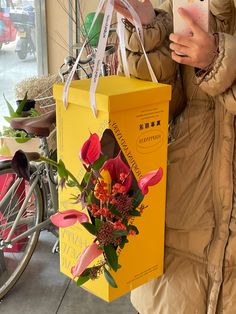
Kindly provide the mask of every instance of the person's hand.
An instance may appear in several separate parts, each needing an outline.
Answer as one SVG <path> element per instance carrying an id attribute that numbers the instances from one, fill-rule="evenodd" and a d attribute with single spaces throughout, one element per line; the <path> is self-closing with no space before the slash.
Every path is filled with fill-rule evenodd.
<path id="1" fill-rule="evenodd" d="M 183 64 L 202 69 L 205 69 L 212 65 L 216 55 L 218 46 L 217 48 L 215 38 L 213 35 L 206 32 L 195 22 L 193 20 L 186 10 L 180 7 L 179 12 L 182 17 L 191 29 L 193 36 L 183 36 L 175 34 L 170 34 L 170 40 L 173 42 L 170 44 L 170 48 L 172 51 L 172 59 L 177 62 Z M 183 56 L 176 54 L 178 53 L 182 54 Z"/>
<path id="2" fill-rule="evenodd" d="M 155 17 L 155 12 L 152 4 L 150 0 L 141 0 L 143 1 L 135 0 L 129 0 L 129 2 L 132 6 L 139 16 L 142 25 L 147 25 L 151 23 Z M 132 23 L 134 22 L 130 13 L 122 3 L 121 0 L 115 0 L 115 10 L 125 17 L 128 20 Z"/>

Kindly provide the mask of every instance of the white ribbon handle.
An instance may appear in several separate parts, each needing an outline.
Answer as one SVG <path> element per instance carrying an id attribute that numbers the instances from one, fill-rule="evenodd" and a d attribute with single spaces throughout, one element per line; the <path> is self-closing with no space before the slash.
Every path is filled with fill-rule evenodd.
<path id="1" fill-rule="evenodd" d="M 140 19 L 137 13 L 127 0 L 121 0 L 121 1 L 123 4 L 129 11 L 133 19 L 133 21 L 137 34 L 139 40 L 141 44 L 142 49 L 146 60 L 149 72 L 151 76 L 152 81 L 158 83 L 158 81 L 154 72 L 151 65 L 145 50 L 144 47 L 144 43 L 143 30 Z M 121 55 L 123 66 L 127 63 L 126 53 L 122 52 L 122 50 L 125 50 L 125 45 L 124 36 L 123 34 L 120 38 Z M 125 74 L 126 76 L 125 67 L 124 69 Z M 130 75 L 127 76 L 130 77 Z"/>
<path id="2" fill-rule="evenodd" d="M 114 0 L 108 0 L 105 11 L 105 16 L 104 14 L 103 22 L 99 39 L 99 44 L 98 44 L 96 56 L 94 64 L 90 89 L 90 100 L 93 112 L 96 118 L 97 114 L 97 110 L 96 105 L 95 94 L 101 69 L 102 64 L 104 56 L 111 23 L 113 10 L 114 6 Z"/>
<path id="3" fill-rule="evenodd" d="M 97 112 L 95 95 L 102 64 L 105 52 L 108 37 L 111 23 L 114 6 L 114 0 L 107 0 L 101 0 L 96 11 L 94 18 L 85 41 L 81 49 L 74 65 L 69 75 L 64 87 L 63 94 L 63 102 L 65 107 L 68 108 L 68 94 L 70 85 L 74 74 L 76 70 L 83 50 L 86 44 L 89 37 L 90 32 L 95 22 L 98 15 L 102 9 L 103 5 L 107 1 L 107 3 L 103 20 L 96 56 L 93 69 L 90 90 L 90 96 L 91 108 L 96 118 Z M 133 18 L 134 25 L 136 29 L 137 35 L 140 41 L 144 54 L 151 77 L 153 82 L 158 82 L 155 75 L 147 56 L 144 47 L 143 29 L 138 15 L 136 12 L 127 0 L 121 0 L 124 6 L 128 9 L 130 13 Z M 124 39 L 124 24 L 122 27 L 121 23 L 123 24 L 121 20 L 122 16 L 118 15 L 118 31 L 120 39 L 121 53 L 125 74 L 126 76 L 130 77 L 126 55 Z"/>
<path id="4" fill-rule="evenodd" d="M 76 71 L 83 51 L 86 44 L 89 39 L 89 35 L 98 16 L 98 15 L 101 11 L 106 0 L 100 0 L 100 1 L 93 20 L 85 40 L 82 46 L 75 63 L 70 73 L 69 74 L 64 87 L 63 92 L 63 102 L 66 109 L 68 106 L 68 98 L 69 88 L 73 78 L 74 74 Z"/>
<path id="5" fill-rule="evenodd" d="M 125 40 L 125 27 L 123 21 L 122 22 L 123 16 L 119 13 L 117 13 L 117 23 L 118 21 L 117 28 L 117 33 L 119 38 L 120 44 L 120 49 L 122 62 L 124 73 L 126 77 L 130 78 L 130 74 L 129 70 L 128 63 L 126 55 Z"/>

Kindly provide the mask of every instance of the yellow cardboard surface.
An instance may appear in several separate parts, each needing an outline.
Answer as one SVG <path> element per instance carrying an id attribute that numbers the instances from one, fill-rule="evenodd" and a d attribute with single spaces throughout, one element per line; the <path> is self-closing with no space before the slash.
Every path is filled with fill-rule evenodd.
<path id="1" fill-rule="evenodd" d="M 62 102 L 63 86 L 59 84 L 54 87 L 54 96 L 57 102 L 57 124 L 58 158 L 63 160 L 67 168 L 81 180 L 84 174 L 84 169 L 79 159 L 80 149 L 91 133 L 96 133 L 101 137 L 106 129 L 110 128 L 115 136 L 125 157 L 137 180 L 146 173 L 160 167 L 164 168 L 164 177 L 158 185 L 151 187 L 140 206 L 143 210 L 142 216 L 135 218 L 134 225 L 139 229 L 139 235 L 129 237 L 129 243 L 125 245 L 124 249 L 119 251 L 119 263 L 122 267 L 116 272 L 111 273 L 118 285 L 117 289 L 110 287 L 102 275 L 96 280 L 87 282 L 82 286 L 92 293 L 107 301 L 111 301 L 152 279 L 159 276 L 163 273 L 166 182 L 167 154 L 168 128 L 168 110 L 171 93 L 171 86 L 116 76 L 100 77 L 96 95 L 96 101 L 99 115 L 95 118 L 90 107 L 89 96 L 90 80 L 72 82 L 69 93 L 69 105 L 67 111 Z M 74 266 L 81 253 L 94 239 L 84 228 L 78 225 L 60 230 L 60 266 L 63 273 L 71 278 L 71 267 Z M 70 199 L 73 190 L 65 189 L 59 192 L 60 210 L 75 209 L 80 209 L 79 205 L 73 205 Z"/>

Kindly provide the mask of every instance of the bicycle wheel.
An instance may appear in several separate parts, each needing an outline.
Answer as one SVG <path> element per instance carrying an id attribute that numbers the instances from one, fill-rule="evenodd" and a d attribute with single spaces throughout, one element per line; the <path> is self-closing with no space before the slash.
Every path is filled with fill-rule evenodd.
<path id="1" fill-rule="evenodd" d="M 20 236 L 24 233 L 41 222 L 43 217 L 43 201 L 42 192 L 38 183 L 37 182 L 31 194 L 29 190 L 32 184 L 22 179 L 18 179 L 11 166 L 9 161 L 0 163 L 0 299 L 13 287 L 25 269 L 35 249 L 39 237 L 40 229 L 34 232 L 24 236 Z M 11 229 L 23 203 L 26 205 L 24 209 L 20 215 L 20 219 L 17 224 L 15 229 Z M 12 231 L 13 231 L 8 246 L 5 242 Z M 30 198 L 27 200 L 27 195 Z"/>

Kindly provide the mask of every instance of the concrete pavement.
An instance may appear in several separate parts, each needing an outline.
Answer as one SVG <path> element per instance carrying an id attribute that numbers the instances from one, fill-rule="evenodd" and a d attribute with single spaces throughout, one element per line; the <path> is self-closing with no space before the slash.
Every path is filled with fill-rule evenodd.
<path id="1" fill-rule="evenodd" d="M 87 314 L 138 314 L 132 306 L 129 299 L 129 294 L 123 297 L 110 303 L 104 301 L 78 287 L 72 282 L 59 272 L 59 255 L 50 253 L 56 238 L 45 230 L 40 235 L 40 240 L 31 260 L 25 271 L 17 284 L 3 300 L 0 304 L 0 313 L 3 314 Z"/>

